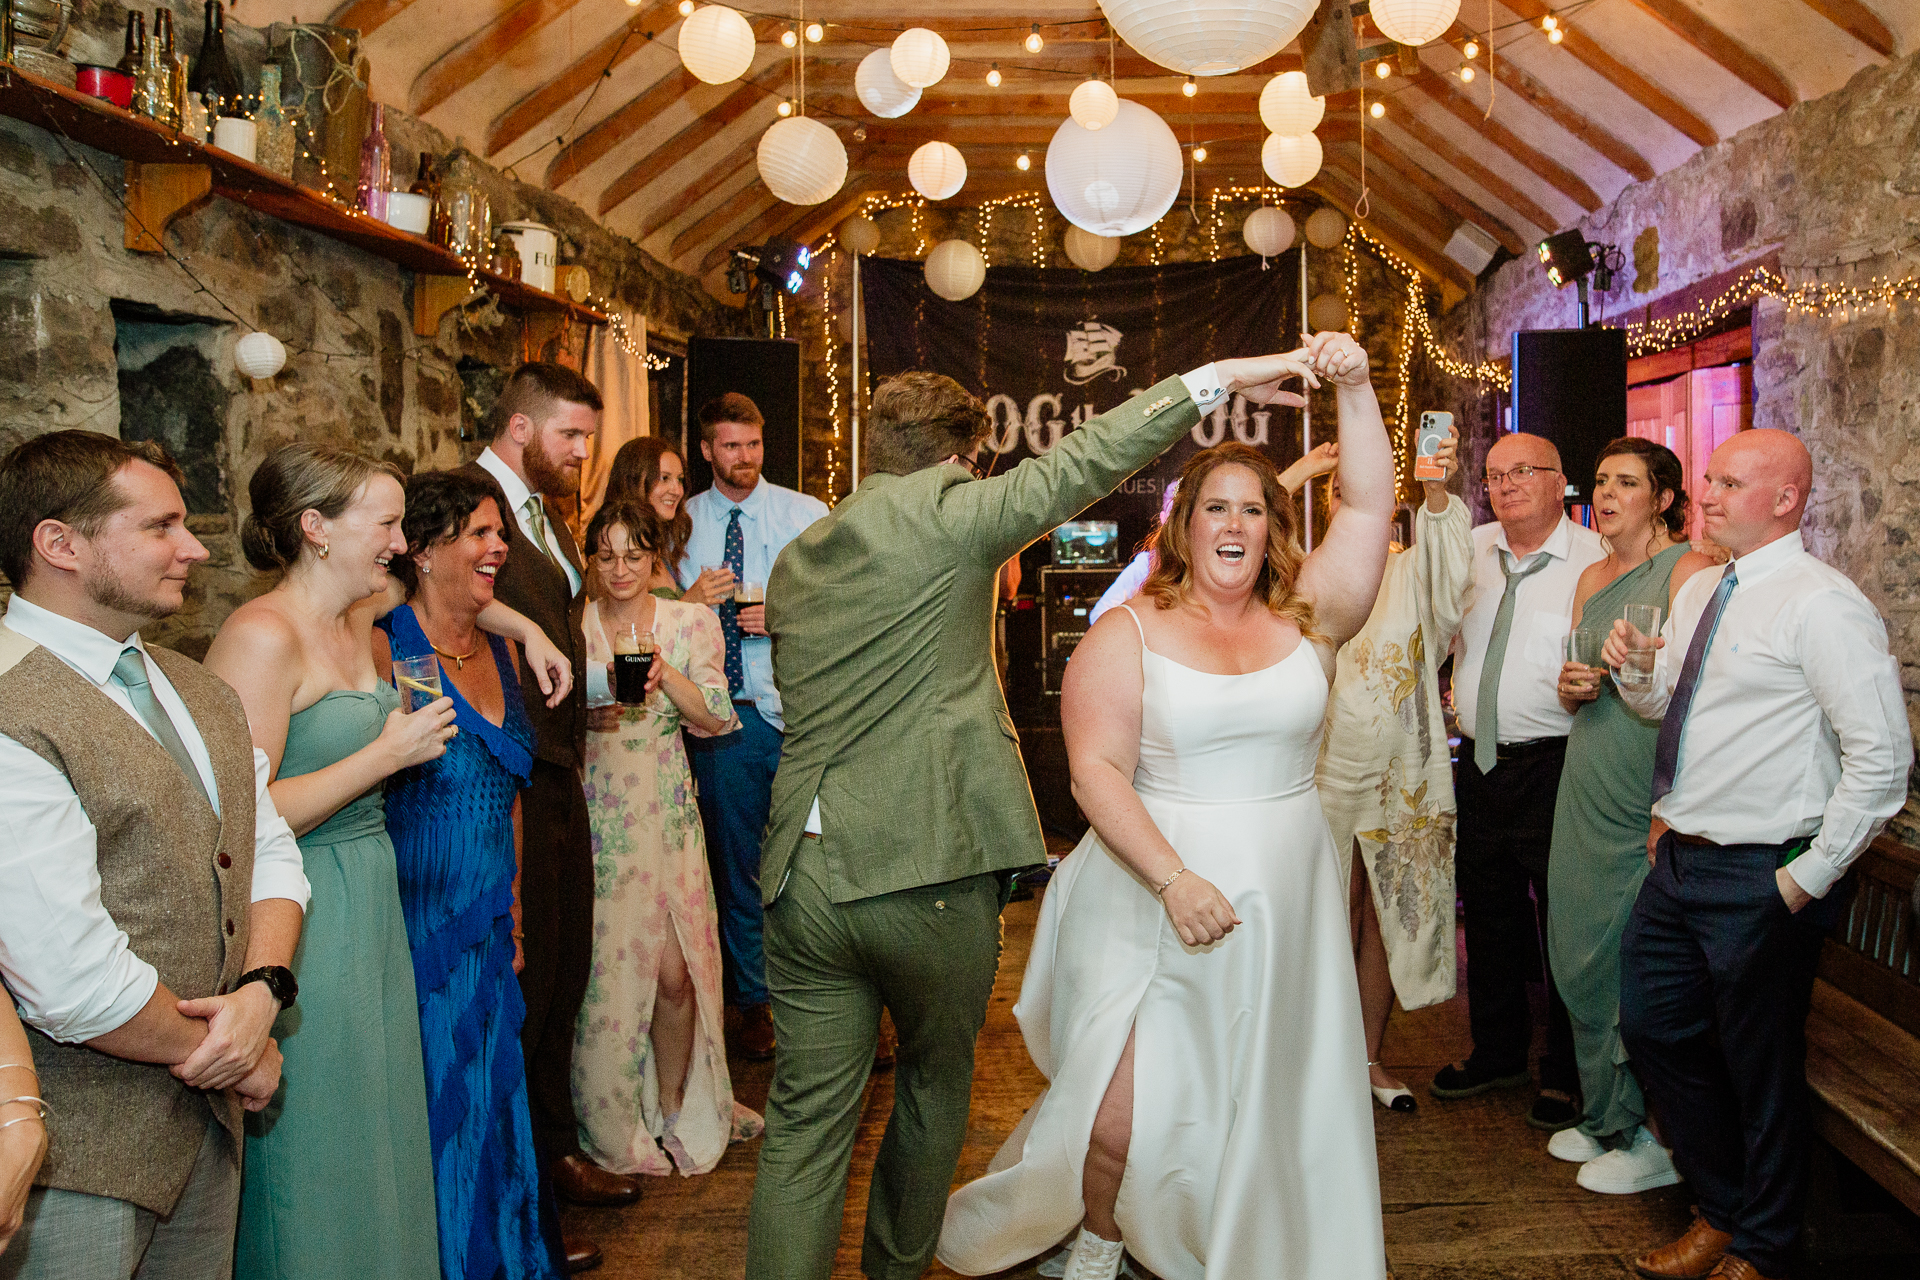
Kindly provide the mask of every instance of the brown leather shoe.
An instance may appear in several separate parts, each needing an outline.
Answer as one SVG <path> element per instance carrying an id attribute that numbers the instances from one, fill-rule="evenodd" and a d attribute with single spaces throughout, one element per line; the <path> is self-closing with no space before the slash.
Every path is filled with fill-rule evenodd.
<path id="1" fill-rule="evenodd" d="M 769 1004 L 746 1006 L 742 1011 L 742 1020 L 738 1044 L 743 1057 L 750 1061 L 767 1061 L 775 1055 L 775 1039 Z"/>
<path id="2" fill-rule="evenodd" d="M 549 1171 L 556 1193 L 562 1198 L 577 1205 L 601 1207 L 621 1206 L 633 1203 L 641 1197 L 641 1183 L 639 1177 L 615 1173 L 604 1169 L 579 1155 L 568 1155 L 555 1161 Z"/>
<path id="3" fill-rule="evenodd" d="M 566 1238 L 562 1241 L 565 1267 L 567 1274 L 576 1274 L 597 1268 L 602 1263 L 602 1252 L 597 1245 L 589 1241 L 571 1238 Z"/>
<path id="4" fill-rule="evenodd" d="M 1771 1280 L 1771 1278 L 1763 1276 L 1752 1264 L 1743 1258 L 1733 1255 L 1724 1255 L 1709 1276 L 1723 1280 Z"/>
<path id="5" fill-rule="evenodd" d="M 1631 1264 L 1638 1274 L 1651 1280 L 1702 1280 L 1717 1272 L 1732 1235 L 1714 1228 L 1697 1211 L 1694 1221 L 1685 1234 L 1674 1242 L 1640 1255 Z"/>

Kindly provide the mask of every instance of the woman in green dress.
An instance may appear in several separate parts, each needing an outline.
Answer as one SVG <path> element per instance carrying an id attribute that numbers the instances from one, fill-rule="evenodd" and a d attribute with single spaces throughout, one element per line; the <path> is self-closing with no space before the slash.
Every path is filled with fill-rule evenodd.
<path id="1" fill-rule="evenodd" d="M 1547 1147 L 1554 1157 L 1581 1164 L 1577 1182 L 1588 1190 L 1625 1195 L 1678 1181 L 1669 1152 L 1660 1144 L 1619 1039 L 1619 941 L 1647 867 L 1651 778 L 1659 725 L 1630 712 L 1601 668 L 1570 661 L 1562 669 L 1557 690 L 1562 704 L 1575 716 L 1557 798 L 1549 871 L 1548 949 L 1554 977 L 1571 1017 L 1584 1105 L 1583 1123 L 1555 1134 Z M 1584 570 L 1576 590 L 1572 625 L 1604 634 L 1631 604 L 1657 606 L 1664 617 L 1680 584 L 1712 560 L 1690 550 L 1684 534 L 1688 505 L 1681 462 L 1671 450 L 1638 437 L 1622 437 L 1605 447 L 1596 466 L 1594 523 L 1609 546 L 1609 556 Z"/>

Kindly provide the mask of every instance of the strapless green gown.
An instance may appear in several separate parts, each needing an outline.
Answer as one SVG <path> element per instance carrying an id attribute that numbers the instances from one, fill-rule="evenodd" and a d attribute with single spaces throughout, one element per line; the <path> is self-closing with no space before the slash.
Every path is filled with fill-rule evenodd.
<path id="1" fill-rule="evenodd" d="M 285 1059 L 281 1088 L 267 1110 L 248 1115 L 235 1278 L 241 1280 L 430 1280 L 439 1274 L 436 1208 L 418 1009 L 411 958 L 399 897 L 394 849 L 386 831 L 382 788 L 376 786 L 299 840 L 312 893 L 293 967 L 300 987 L 297 1003 L 278 1018 L 274 1031 Z M 316 771 L 359 751 L 377 737 L 400 698 L 384 683 L 373 692 L 334 691 L 291 718 L 280 779 Z"/>

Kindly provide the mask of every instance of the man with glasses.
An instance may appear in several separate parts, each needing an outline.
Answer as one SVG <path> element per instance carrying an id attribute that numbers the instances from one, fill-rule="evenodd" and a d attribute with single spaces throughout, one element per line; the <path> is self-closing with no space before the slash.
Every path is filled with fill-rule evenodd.
<path id="1" fill-rule="evenodd" d="M 1484 479 L 1496 522 L 1475 528 L 1474 582 L 1463 624 L 1454 644 L 1453 696 L 1463 737 L 1456 769 L 1457 808 L 1456 878 L 1465 912 L 1469 1017 L 1474 1049 L 1466 1060 L 1441 1068 L 1430 1087 L 1435 1098 L 1456 1099 L 1528 1083 L 1532 1026 L 1526 983 L 1536 973 L 1546 982 L 1548 997 L 1547 1046 L 1540 1063 L 1540 1088 L 1527 1122 L 1549 1133 L 1579 1123 L 1578 1078 L 1568 1014 L 1552 981 L 1543 949 L 1548 907 L 1548 860 L 1556 799 L 1571 720 L 1555 694 L 1577 583 L 1584 569 L 1605 555 L 1599 535 L 1568 520 L 1562 507 L 1566 482 L 1556 446 L 1538 435 L 1512 434 L 1501 437 L 1487 454 Z"/>

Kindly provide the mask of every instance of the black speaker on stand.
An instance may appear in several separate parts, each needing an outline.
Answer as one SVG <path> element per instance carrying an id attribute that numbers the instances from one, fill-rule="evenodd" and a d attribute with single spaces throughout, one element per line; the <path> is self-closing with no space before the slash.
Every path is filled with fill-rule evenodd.
<path id="1" fill-rule="evenodd" d="M 1627 363 L 1625 330 L 1588 328 L 1558 330 L 1516 331 L 1513 335 L 1514 430 L 1548 438 L 1559 450 L 1568 489 L 1564 499 L 1570 504 L 1591 505 L 1595 467 L 1602 447 L 1626 433 Z"/>
<path id="2" fill-rule="evenodd" d="M 801 360 L 799 343 L 791 340 L 695 337 L 688 341 L 686 394 L 688 495 L 710 488 L 713 470 L 701 454 L 698 414 L 702 406 L 728 392 L 738 392 L 751 398 L 765 419 L 763 477 L 775 484 L 797 490 L 800 486 L 801 450 Z"/>

